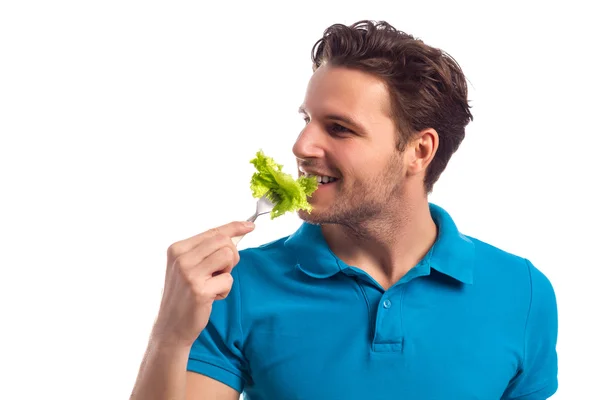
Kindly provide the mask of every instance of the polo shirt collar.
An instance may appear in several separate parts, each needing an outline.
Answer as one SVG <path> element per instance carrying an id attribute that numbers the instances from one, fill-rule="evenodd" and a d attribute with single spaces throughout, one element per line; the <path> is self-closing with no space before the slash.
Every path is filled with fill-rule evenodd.
<path id="1" fill-rule="evenodd" d="M 432 247 L 417 267 L 425 271 L 418 275 L 429 275 L 432 268 L 454 279 L 467 284 L 473 284 L 474 246 L 471 240 L 459 232 L 453 220 L 445 210 L 430 202 L 429 206 L 432 217 L 438 229 L 438 235 Z M 306 274 L 315 278 L 327 278 L 351 268 L 333 253 L 326 242 L 320 226 L 304 222 L 296 232 L 289 236 L 284 245 L 296 254 L 296 267 Z"/>
<path id="2" fill-rule="evenodd" d="M 473 284 L 473 277 L 475 250 L 473 241 L 461 233 L 451 217 L 445 210 L 438 206 L 430 203 L 430 212 L 438 228 L 438 235 L 434 244 L 424 259 L 429 261 L 430 267 L 457 280 L 467 284 Z"/>
<path id="3" fill-rule="evenodd" d="M 284 246 L 291 249 L 295 253 L 297 262 L 296 267 L 308 275 L 317 278 L 328 278 L 345 269 L 345 263 L 335 255 L 329 247 L 322 233 L 320 225 L 316 225 L 304 222 L 297 231 L 293 234 L 284 242 Z"/>

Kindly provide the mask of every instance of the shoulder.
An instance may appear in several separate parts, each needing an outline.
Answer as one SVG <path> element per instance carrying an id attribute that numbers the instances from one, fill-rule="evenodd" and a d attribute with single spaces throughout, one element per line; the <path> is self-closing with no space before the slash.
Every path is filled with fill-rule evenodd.
<path id="1" fill-rule="evenodd" d="M 294 269 L 297 262 L 295 253 L 285 245 L 289 236 L 285 236 L 259 246 L 246 248 L 239 251 L 240 259 L 234 270 L 234 285 L 236 283 L 247 289 L 251 288 L 255 290 L 266 289 L 268 286 L 275 285 L 286 277 L 284 276 Z"/>
<path id="2" fill-rule="evenodd" d="M 289 263 L 292 259 L 292 252 L 284 245 L 289 236 L 285 236 L 259 246 L 247 248 L 240 250 L 240 260 L 239 264 L 240 270 L 246 271 L 251 269 L 278 266 Z"/>
<path id="3" fill-rule="evenodd" d="M 475 238 L 466 236 L 473 243 L 474 251 L 474 265 L 476 272 L 480 279 L 490 278 L 490 282 L 507 290 L 510 294 L 514 295 L 516 291 L 531 301 L 554 302 L 554 290 L 549 278 L 525 256 L 512 253 L 503 249 Z"/>
<path id="4" fill-rule="evenodd" d="M 501 266 L 504 268 L 509 268 L 511 272 L 514 269 L 524 272 L 528 269 L 526 258 L 521 255 L 516 254 L 479 239 L 471 236 L 466 236 L 473 244 L 475 256 L 475 260 L 480 262 L 484 261 L 488 264 L 496 266 Z"/>
<path id="5" fill-rule="evenodd" d="M 473 243 L 474 253 L 474 259 L 475 263 L 489 269 L 498 270 L 504 274 L 513 277 L 518 276 L 530 282 L 532 280 L 547 280 L 546 276 L 524 255 L 519 255 L 473 237 L 465 236 Z"/>

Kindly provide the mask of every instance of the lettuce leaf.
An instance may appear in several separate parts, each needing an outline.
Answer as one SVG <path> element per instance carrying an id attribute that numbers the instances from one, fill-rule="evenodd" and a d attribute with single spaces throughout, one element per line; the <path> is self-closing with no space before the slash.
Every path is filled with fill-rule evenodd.
<path id="1" fill-rule="evenodd" d="M 251 179 L 250 185 L 253 197 L 258 198 L 266 195 L 275 205 L 271 213 L 271 220 L 288 212 L 303 210 L 310 212 L 312 208 L 307 199 L 317 189 L 318 185 L 316 177 L 309 177 L 301 176 L 296 180 L 290 175 L 282 171 L 282 165 L 278 164 L 271 158 L 267 156 L 261 150 L 256 153 L 256 157 L 250 161 L 255 167 L 257 171 L 253 175 Z"/>

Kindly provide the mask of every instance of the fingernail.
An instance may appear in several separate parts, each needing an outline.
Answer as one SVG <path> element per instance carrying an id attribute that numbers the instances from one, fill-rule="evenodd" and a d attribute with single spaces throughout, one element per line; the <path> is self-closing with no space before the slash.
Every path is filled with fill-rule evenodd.
<path id="1" fill-rule="evenodd" d="M 252 222 L 250 221 L 246 221 L 245 220 L 244 225 L 249 228 L 252 228 L 256 225 Z"/>

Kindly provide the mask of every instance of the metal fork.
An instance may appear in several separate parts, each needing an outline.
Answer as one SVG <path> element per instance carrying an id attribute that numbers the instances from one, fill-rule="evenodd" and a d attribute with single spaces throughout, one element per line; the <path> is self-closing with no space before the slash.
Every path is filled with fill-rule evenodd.
<path id="1" fill-rule="evenodd" d="M 271 212 L 274 207 L 274 205 L 266 196 L 262 196 L 257 202 L 256 207 L 256 211 L 251 217 L 246 220 L 248 221 L 255 222 L 257 218 L 261 215 L 266 214 Z M 246 234 L 238 236 L 232 238 L 233 243 L 237 246 L 239 242 Z"/>

